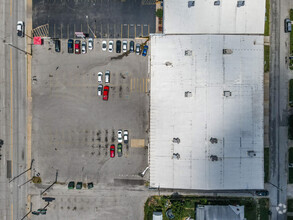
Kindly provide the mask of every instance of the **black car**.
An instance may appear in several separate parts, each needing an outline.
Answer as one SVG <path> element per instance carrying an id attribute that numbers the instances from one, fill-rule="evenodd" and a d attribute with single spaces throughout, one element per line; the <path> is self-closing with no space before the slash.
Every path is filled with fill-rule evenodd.
<path id="1" fill-rule="evenodd" d="M 269 194 L 270 193 L 266 190 L 258 190 L 260 191 L 255 191 L 255 195 L 260 196 L 268 196 Z"/>
<path id="2" fill-rule="evenodd" d="M 134 41 L 130 41 L 130 51 L 131 53 L 134 52 Z"/>
<path id="3" fill-rule="evenodd" d="M 121 42 L 122 41 L 118 40 L 116 42 L 116 53 L 121 53 Z"/>
<path id="4" fill-rule="evenodd" d="M 60 42 L 60 40 L 55 40 L 55 50 L 56 52 L 60 52 L 61 47 Z"/>
<path id="5" fill-rule="evenodd" d="M 74 43 L 72 39 L 69 39 L 68 42 L 68 53 L 73 53 L 74 49 L 73 51 L 73 45 Z"/>

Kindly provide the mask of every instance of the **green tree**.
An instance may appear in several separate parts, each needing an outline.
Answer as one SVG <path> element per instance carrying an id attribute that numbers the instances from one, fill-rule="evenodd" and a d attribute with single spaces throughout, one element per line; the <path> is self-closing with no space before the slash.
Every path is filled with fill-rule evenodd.
<path id="1" fill-rule="evenodd" d="M 156 14 L 156 15 L 158 18 L 162 18 L 163 16 L 163 9 L 157 9 Z"/>

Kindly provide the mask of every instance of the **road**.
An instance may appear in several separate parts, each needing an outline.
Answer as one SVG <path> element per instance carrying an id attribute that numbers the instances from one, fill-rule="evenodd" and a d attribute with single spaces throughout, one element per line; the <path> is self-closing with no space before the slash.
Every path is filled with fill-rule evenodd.
<path id="1" fill-rule="evenodd" d="M 17 37 L 16 30 L 16 24 L 18 20 L 25 21 L 26 15 L 26 2 L 14 0 L 11 1 L 5 0 L 1 2 L 1 26 L 0 38 L 1 37 L 1 65 L 2 68 L 0 73 L 1 91 L 1 114 L 0 118 L 1 126 L 0 134 L 5 143 L 1 150 L 2 157 L 0 163 L 1 171 L 0 175 L 1 193 L 1 208 L 1 216 L 5 219 L 20 219 L 26 214 L 27 190 L 26 185 L 20 188 L 18 186 L 26 181 L 26 174 L 9 183 L 9 176 L 13 177 L 20 173 L 26 169 L 26 103 L 27 97 L 26 85 L 27 81 L 26 74 L 26 57 L 25 53 L 17 49 L 26 50 L 26 38 Z M 8 161 L 11 161 L 11 169 L 6 170 Z"/>
<path id="2" fill-rule="evenodd" d="M 289 74 L 288 66 L 285 62 L 285 57 L 288 56 L 289 42 L 289 34 L 284 33 L 284 19 L 289 15 L 289 0 L 281 1 L 275 0 L 271 2 L 271 45 L 270 52 L 271 50 L 270 79 L 270 184 L 270 198 L 272 215 L 270 219 L 286 219 L 286 214 L 278 214 L 276 208 L 280 203 L 287 204 L 287 175 L 288 177 L 287 156 L 288 147 L 287 144 L 287 136 L 288 98 L 288 72 Z"/>

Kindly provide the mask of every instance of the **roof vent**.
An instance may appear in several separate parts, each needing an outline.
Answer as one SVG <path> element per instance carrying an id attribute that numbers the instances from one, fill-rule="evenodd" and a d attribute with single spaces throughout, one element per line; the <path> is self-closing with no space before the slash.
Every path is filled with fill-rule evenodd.
<path id="1" fill-rule="evenodd" d="M 218 0 L 214 2 L 214 6 L 219 6 L 220 5 L 220 1 Z"/>
<path id="2" fill-rule="evenodd" d="M 233 94 L 229 91 L 224 91 L 223 94 L 225 97 L 229 97 Z"/>
<path id="3" fill-rule="evenodd" d="M 247 151 L 248 156 L 251 157 L 255 157 L 256 155 L 255 151 Z"/>
<path id="4" fill-rule="evenodd" d="M 168 66 L 172 67 L 173 66 L 172 63 L 167 61 L 166 63 L 165 61 L 165 65 Z"/>
<path id="5" fill-rule="evenodd" d="M 234 52 L 230 49 L 223 49 L 223 54 L 232 54 Z"/>
<path id="6" fill-rule="evenodd" d="M 186 91 L 185 93 L 185 97 L 192 97 L 192 93 L 190 91 Z"/>
<path id="7" fill-rule="evenodd" d="M 185 56 L 192 56 L 192 50 L 185 50 Z"/>
<path id="8" fill-rule="evenodd" d="M 216 138 L 211 137 L 210 140 L 211 143 L 213 144 L 217 144 L 218 143 L 218 139 Z"/>
<path id="9" fill-rule="evenodd" d="M 190 8 L 194 6 L 195 5 L 195 1 L 188 1 L 188 8 Z"/>
<path id="10" fill-rule="evenodd" d="M 179 144 L 180 143 L 180 139 L 178 138 L 173 138 L 172 142 L 175 143 Z"/>
<path id="11" fill-rule="evenodd" d="M 178 153 L 173 153 L 173 159 L 180 159 L 180 154 Z"/>
<path id="12" fill-rule="evenodd" d="M 218 161 L 218 157 L 215 155 L 211 155 L 210 157 L 211 161 Z"/>
<path id="13" fill-rule="evenodd" d="M 245 1 L 241 0 L 240 0 L 238 1 L 237 2 L 237 7 L 241 7 L 245 5 Z"/>

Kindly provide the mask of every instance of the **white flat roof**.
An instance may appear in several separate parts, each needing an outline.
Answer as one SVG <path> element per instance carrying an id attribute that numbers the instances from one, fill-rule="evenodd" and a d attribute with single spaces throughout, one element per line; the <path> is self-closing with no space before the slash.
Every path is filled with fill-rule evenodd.
<path id="1" fill-rule="evenodd" d="M 211 190 L 216 189 L 260 189 L 264 187 L 263 156 L 263 36 L 217 35 L 151 35 L 151 91 L 150 118 L 150 187 Z M 211 137 L 218 139 L 218 144 L 213 144 L 209 141 Z M 231 49 L 233 54 L 223 54 L 223 49 Z M 229 91 L 233 94 L 229 97 L 223 96 L 223 91 Z M 180 154 L 180 159 L 172 159 L 174 153 Z M 180 144 L 173 143 L 173 138 L 180 138 Z M 218 156 L 218 161 L 211 161 L 211 155 Z M 186 49 L 192 51 L 190 56 L 185 56 Z M 250 157 L 247 151 L 254 151 L 255 156 Z M 191 97 L 185 97 L 186 91 L 190 92 Z"/>
<path id="2" fill-rule="evenodd" d="M 164 24 L 163 22 L 164 34 L 201 34 L 205 33 L 212 34 L 264 34 L 265 10 L 265 0 L 245 0 L 245 5 L 237 8 L 237 0 L 220 0 L 220 6 L 214 6 L 215 0 L 195 0 L 195 3 L 193 7 L 188 8 L 188 0 L 169 0 L 164 2 Z"/>

